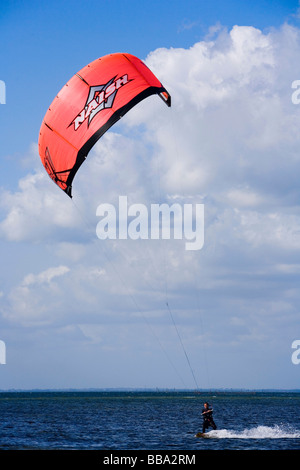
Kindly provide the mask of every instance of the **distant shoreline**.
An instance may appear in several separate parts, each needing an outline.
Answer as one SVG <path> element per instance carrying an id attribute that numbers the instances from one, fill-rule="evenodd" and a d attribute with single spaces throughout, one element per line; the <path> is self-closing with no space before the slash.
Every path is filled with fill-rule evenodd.
<path id="1" fill-rule="evenodd" d="M 97 392 L 101 393 L 106 392 L 114 392 L 118 393 L 122 392 L 131 393 L 182 393 L 207 394 L 218 393 L 218 394 L 225 393 L 300 393 L 300 389 L 243 389 L 237 388 L 201 389 L 197 390 L 193 389 L 159 388 L 125 388 L 120 387 L 121 388 L 64 388 L 42 389 L 37 388 L 29 389 L 0 389 L 0 393 L 86 393 Z"/>

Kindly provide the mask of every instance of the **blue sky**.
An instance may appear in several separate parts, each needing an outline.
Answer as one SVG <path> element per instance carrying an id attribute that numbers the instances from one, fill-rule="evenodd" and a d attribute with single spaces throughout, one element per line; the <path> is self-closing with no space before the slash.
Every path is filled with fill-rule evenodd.
<path id="1" fill-rule="evenodd" d="M 234 25 L 251 25 L 261 29 L 277 27 L 287 20 L 294 24 L 298 6 L 298 1 L 230 1 L 226 2 L 218 1 L 209 2 L 201 1 L 153 1 L 149 3 L 142 3 L 138 1 L 66 1 L 62 2 L 26 1 L 1 1 L 0 25 L 1 29 L 1 78 L 7 85 L 7 99 L 9 104 L 0 117 L 0 123 L 2 131 L 1 148 L 6 158 L 5 165 L 1 165 L 1 172 L 10 180 L 10 175 L 19 172 L 19 160 L 28 150 L 28 142 L 37 141 L 37 132 L 45 111 L 57 92 L 74 73 L 93 60 L 112 51 L 129 52 L 144 59 L 150 51 L 163 47 L 170 48 L 190 47 L 209 33 L 210 28 L 220 24 L 230 29 Z M 21 127 L 15 123 L 21 109 L 25 112 Z"/>
<path id="2" fill-rule="evenodd" d="M 23 107 L 31 112 L 26 114 L 27 119 L 22 125 L 22 134 L 33 140 L 44 111 L 57 92 L 74 73 L 91 61 L 112 51 L 126 51 L 144 59 L 150 51 L 163 47 L 169 48 L 180 47 L 188 48 L 208 34 L 209 28 L 219 23 L 230 29 L 234 25 L 251 25 L 261 29 L 280 26 L 284 21 L 294 22 L 293 14 L 297 13 L 298 1 L 229 1 L 225 2 L 219 1 L 208 2 L 202 1 L 153 1 L 149 4 L 137 1 L 80 1 L 48 2 L 34 1 L 1 1 L 1 15 L 0 19 L 2 48 L 1 57 L 1 79 L 7 83 L 7 96 L 11 109 L 6 111 L 6 120 L 0 122 L 7 135 L 4 151 L 9 152 L 11 148 L 12 131 L 21 97 Z M 26 143 L 24 138 L 15 140 L 15 151 L 26 151 Z"/>
<path id="3" fill-rule="evenodd" d="M 0 24 L 1 51 L 0 78 L 6 85 L 6 105 L 0 105 L 1 144 L 0 149 L 0 247 L 1 251 L 0 284 L 0 337 L 7 345 L 7 365 L 0 365 L 0 388 L 136 387 L 195 387 L 165 305 L 166 295 L 174 313 L 200 387 L 299 388 L 299 368 L 291 362 L 291 344 L 299 335 L 299 188 L 299 108 L 291 102 L 291 82 L 300 78 L 299 4 L 295 1 L 153 1 L 149 3 L 105 1 L 1 1 Z M 173 105 L 171 110 L 161 108 L 160 99 L 143 103 L 131 112 L 96 145 L 77 179 L 73 203 L 44 174 L 37 151 L 38 134 L 43 117 L 52 100 L 68 79 L 85 65 L 100 56 L 116 51 L 129 52 L 146 61 L 172 95 Z M 100 246 L 97 238 L 95 208 L 102 202 L 114 203 L 120 194 L 127 194 L 132 202 L 151 202 L 159 187 L 162 198 L 205 204 L 205 246 L 200 252 L 189 253 L 174 243 L 166 245 L 128 241 Z M 176 367 L 176 374 L 156 340 L 157 335 Z"/>

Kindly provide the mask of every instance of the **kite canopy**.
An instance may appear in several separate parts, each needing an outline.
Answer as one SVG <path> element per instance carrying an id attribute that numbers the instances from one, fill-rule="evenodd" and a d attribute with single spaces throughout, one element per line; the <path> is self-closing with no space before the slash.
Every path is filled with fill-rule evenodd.
<path id="1" fill-rule="evenodd" d="M 92 147 L 103 134 L 126 113 L 140 101 L 153 94 L 157 94 L 171 107 L 171 96 L 156 77 L 142 61 L 133 55 L 121 53 L 107 55 L 92 62 L 77 73 L 70 79 L 54 99 L 45 116 L 40 130 L 39 141 L 39 154 L 46 171 L 56 184 L 72 198 L 72 182 L 76 173 Z"/>

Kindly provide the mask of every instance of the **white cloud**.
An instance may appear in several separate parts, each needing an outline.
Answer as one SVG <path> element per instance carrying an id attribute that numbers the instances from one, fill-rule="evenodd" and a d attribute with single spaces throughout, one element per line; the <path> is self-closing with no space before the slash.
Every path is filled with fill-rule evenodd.
<path id="1" fill-rule="evenodd" d="M 56 277 L 62 276 L 63 275 L 70 271 L 70 269 L 66 266 L 60 266 L 58 267 L 50 268 L 36 275 L 32 274 L 27 274 L 22 283 L 24 287 L 25 286 L 29 286 L 33 284 L 43 284 L 48 283 L 48 284 Z"/>
<path id="2" fill-rule="evenodd" d="M 289 332 L 295 329 L 299 296 L 297 289 L 300 260 L 298 255 L 300 242 L 299 185 L 300 108 L 291 103 L 291 83 L 300 77 L 300 38 L 298 29 L 285 25 L 266 33 L 252 27 L 235 26 L 230 32 L 223 30 L 188 49 L 158 49 L 150 53 L 146 62 L 172 95 L 172 108 L 168 109 L 157 97 L 151 97 L 134 108 L 96 144 L 74 179 L 73 202 L 53 183 L 37 164 L 36 171 L 20 179 L 18 191 L 2 190 L 0 204 L 4 215 L 0 227 L 1 240 L 43 244 L 52 252 L 54 268 L 49 268 L 48 256 L 44 267 L 28 267 L 23 280 L 4 293 L 1 298 L 2 314 L 5 319 L 32 325 L 59 325 L 65 331 L 76 323 L 86 338 L 95 344 L 104 344 L 105 325 L 112 330 L 113 321 L 117 323 L 115 343 L 125 344 L 127 336 L 122 321 L 141 322 L 142 312 L 157 326 L 167 328 L 165 303 L 167 298 L 174 310 L 193 352 L 197 358 L 200 338 L 217 360 L 218 345 L 262 344 L 284 334 L 287 342 Z M 127 195 L 129 204 L 173 201 L 205 203 L 205 244 L 201 252 L 187 253 L 179 242 L 125 241 L 99 241 L 96 237 L 96 208 L 101 203 L 117 203 L 119 195 Z M 282 328 L 283 313 L 291 321 Z"/>
<path id="3" fill-rule="evenodd" d="M 299 31 L 292 27 L 286 26 L 266 34 L 255 28 L 234 26 L 231 31 L 222 30 L 216 38 L 200 42 L 189 49 L 159 49 L 148 55 L 146 62 L 172 94 L 172 109 L 165 107 L 157 97 L 152 97 L 139 104 L 124 117 L 120 125 L 109 132 L 98 142 L 74 179 L 74 203 L 40 170 L 20 180 L 18 192 L 2 191 L 1 205 L 6 214 L 0 225 L 2 236 L 10 240 L 52 239 L 65 228 L 69 238 L 74 230 L 74 244 L 79 235 L 77 228 L 94 230 L 95 210 L 100 202 L 116 202 L 119 194 L 126 194 L 134 202 L 155 201 L 180 193 L 182 198 L 202 194 L 219 213 L 225 208 L 219 202 L 225 198 L 227 206 L 255 208 L 259 212 L 262 207 L 278 205 L 277 209 L 280 214 L 282 198 L 298 194 L 294 175 L 300 163 L 298 156 L 299 133 L 298 129 L 299 109 L 291 104 L 291 77 L 295 78 L 300 67 L 294 63 L 300 50 Z M 284 71 L 281 62 L 288 52 L 290 59 Z"/>
<path id="4" fill-rule="evenodd" d="M 271 244 L 283 250 L 299 250 L 300 246 L 300 219 L 299 215 L 294 215 L 277 212 L 277 213 L 270 212 L 267 214 L 257 212 L 249 211 L 246 213 L 240 213 L 241 229 L 241 236 L 253 246 L 266 246 L 270 247 Z"/>
<path id="5" fill-rule="evenodd" d="M 61 280 L 59 284 L 56 279 L 66 275 L 71 270 L 66 266 L 59 266 L 50 268 L 35 275 L 31 273 L 26 275 L 20 284 L 13 287 L 4 300 L 4 305 L 1 309 L 2 316 L 10 321 L 19 323 L 26 326 L 52 324 L 56 319 L 55 313 L 63 295 L 63 291 L 61 288 Z"/>
<path id="6" fill-rule="evenodd" d="M 78 215 L 75 207 L 71 202 L 63 193 L 56 190 L 48 176 L 40 171 L 37 171 L 24 177 L 19 181 L 19 190 L 16 192 L 11 192 L 7 190 L 2 190 L 0 206 L 7 214 L 0 224 L 0 235 L 11 241 L 40 241 L 54 236 L 59 230 L 69 228 L 76 228 L 79 224 L 80 219 Z"/>
<path id="7" fill-rule="evenodd" d="M 231 206 L 236 207 L 254 207 L 259 205 L 263 202 L 263 198 L 257 193 L 248 188 L 231 188 L 228 192 L 227 196 L 228 202 Z"/>

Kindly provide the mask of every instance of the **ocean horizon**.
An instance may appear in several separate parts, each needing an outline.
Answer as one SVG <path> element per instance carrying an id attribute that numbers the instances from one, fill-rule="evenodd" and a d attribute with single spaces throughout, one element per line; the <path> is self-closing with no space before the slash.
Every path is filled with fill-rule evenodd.
<path id="1" fill-rule="evenodd" d="M 237 390 L 229 389 L 201 390 L 147 389 L 125 388 L 104 389 L 92 389 L 20 390 L 0 391 L 0 413 L 1 417 L 0 440 L 0 450 L 50 450 L 147 451 L 192 451 L 196 452 L 204 450 L 300 450 L 300 390 Z M 196 438 L 197 433 L 202 431 L 202 422 L 201 413 L 204 401 L 208 401 L 213 408 L 217 430 L 209 429 L 204 438 Z"/>

